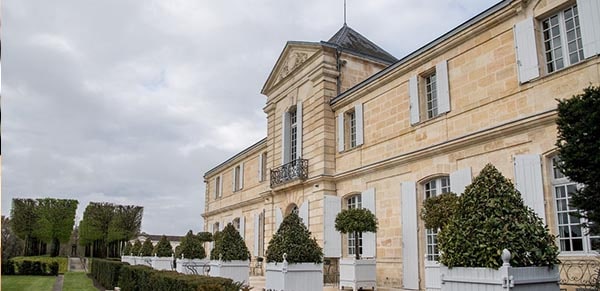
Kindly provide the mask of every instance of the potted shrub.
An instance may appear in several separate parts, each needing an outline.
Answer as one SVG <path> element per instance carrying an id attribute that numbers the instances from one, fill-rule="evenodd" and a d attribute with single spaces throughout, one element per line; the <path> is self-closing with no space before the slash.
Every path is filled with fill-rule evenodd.
<path id="1" fill-rule="evenodd" d="M 525 206 L 520 194 L 511 182 L 507 179 L 492 165 L 488 164 L 465 190 L 452 217 L 441 229 L 438 235 L 441 269 L 441 290 L 464 290 L 468 289 L 503 290 L 514 287 L 520 290 L 559 290 L 559 272 L 555 265 L 559 263 L 558 252 L 554 237 L 531 208 Z"/>
<path id="2" fill-rule="evenodd" d="M 210 275 L 219 277 L 230 278 L 236 282 L 249 283 L 249 252 L 244 240 L 239 233 L 231 223 L 228 223 L 222 231 L 218 235 L 211 253 L 211 260 Z"/>
<path id="3" fill-rule="evenodd" d="M 141 265 L 151 266 L 152 253 L 153 249 L 153 245 L 150 238 L 147 238 L 142 245 L 141 249 L 140 250 L 140 255 L 141 257 L 139 261 L 136 261 L 136 264 Z"/>
<path id="4" fill-rule="evenodd" d="M 164 234 L 154 248 L 153 252 L 154 256 L 151 263 L 153 268 L 157 270 L 173 270 L 173 251 L 172 247 L 170 243 Z"/>
<path id="5" fill-rule="evenodd" d="M 376 286 L 376 259 L 372 258 L 362 259 L 359 253 L 359 240 L 355 239 L 355 255 L 351 258 L 341 258 L 339 262 L 340 276 L 340 287 L 350 287 L 356 290 L 363 288 L 370 288 L 374 289 Z M 356 239 L 362 232 L 377 232 L 377 217 L 370 210 L 363 208 L 343 209 L 336 217 L 335 222 L 335 229 L 344 234 L 352 233 Z"/>
<path id="6" fill-rule="evenodd" d="M 139 260 L 140 261 L 141 261 L 141 257 L 140 253 L 142 246 L 142 244 L 140 240 L 138 239 L 137 238 L 133 245 L 130 252 L 131 258 L 129 263 L 132 265 L 137 265 Z"/>
<path id="7" fill-rule="evenodd" d="M 278 229 L 269 242 L 266 252 L 266 276 L 265 289 L 270 290 L 323 290 L 323 263 L 322 265 L 323 253 L 322 249 L 318 244 L 315 238 L 311 238 L 311 234 L 306 227 L 301 221 L 297 214 L 292 213 L 283 220 Z"/>
<path id="8" fill-rule="evenodd" d="M 177 272 L 185 274 L 198 274 L 205 275 L 204 268 L 208 269 L 209 260 L 205 260 L 206 254 L 201 242 L 195 234 L 190 229 L 187 234 L 183 237 L 179 246 L 178 245 L 179 250 L 176 254 L 176 268 Z"/>

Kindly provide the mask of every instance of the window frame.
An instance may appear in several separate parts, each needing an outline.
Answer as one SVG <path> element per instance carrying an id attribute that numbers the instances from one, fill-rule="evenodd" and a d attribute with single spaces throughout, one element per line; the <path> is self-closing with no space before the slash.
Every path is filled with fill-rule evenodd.
<path id="1" fill-rule="evenodd" d="M 357 125 L 356 112 L 354 108 L 349 110 L 344 113 L 344 124 L 345 146 L 345 150 L 349 150 L 357 147 Z"/>
<path id="2" fill-rule="evenodd" d="M 258 166 L 262 167 L 261 168 L 261 174 L 260 181 L 258 182 L 263 182 L 267 180 L 268 165 L 267 164 L 268 152 L 266 151 L 261 153 L 261 156 L 262 164 Z"/>
<path id="3" fill-rule="evenodd" d="M 346 206 L 347 209 L 362 208 L 362 194 L 355 194 L 345 198 Z M 354 233 L 347 233 L 347 244 L 348 242 L 347 248 L 348 256 L 355 256 L 356 252 L 355 251 L 355 237 Z M 359 256 L 362 256 L 364 250 L 364 246 L 362 233 L 358 233 L 359 247 Z"/>
<path id="4" fill-rule="evenodd" d="M 556 10 L 551 14 L 541 19 L 538 19 L 540 35 L 541 35 L 541 47 L 544 64 L 544 69 L 547 74 L 551 74 L 562 70 L 577 64 L 585 60 L 583 49 L 583 41 L 581 33 L 581 26 L 577 4 L 573 4 Z M 570 31 L 574 31 L 575 40 L 569 41 L 568 34 Z M 567 21 L 573 21 L 573 28 L 567 31 Z M 568 45 L 573 42 L 576 49 L 572 52 Z M 572 54 L 577 54 L 577 60 L 572 62 L 571 58 Z M 557 62 L 558 58 L 562 61 L 562 66 L 558 69 Z M 565 15 L 569 10 L 571 13 L 571 18 L 567 19 Z M 561 53 L 561 57 L 557 58 L 555 54 L 558 49 Z M 552 33 L 554 27 L 558 27 L 558 34 Z M 552 21 L 556 16 L 557 24 L 553 26 Z M 553 43 L 555 38 L 560 38 L 557 45 Z M 549 27 L 545 28 L 547 22 Z"/>
<path id="5" fill-rule="evenodd" d="M 234 173 L 233 177 L 234 179 L 233 183 L 234 187 L 233 188 L 233 192 L 237 192 L 237 191 L 241 190 L 240 180 L 241 170 L 241 165 L 236 165 L 234 168 Z"/>
<path id="6" fill-rule="evenodd" d="M 288 111 L 289 115 L 290 137 L 290 161 L 294 161 L 297 159 L 298 147 L 297 149 L 298 129 L 298 120 L 297 109 L 294 105 L 294 107 L 289 110 L 291 111 Z"/>
<path id="7" fill-rule="evenodd" d="M 437 196 L 441 194 L 451 192 L 451 184 L 449 175 L 441 175 L 430 178 L 421 183 L 422 190 L 424 194 L 424 199 Z M 431 262 L 438 262 L 439 258 L 439 250 L 438 246 L 437 237 L 439 230 L 437 229 L 425 229 L 425 260 Z"/>
<path id="8" fill-rule="evenodd" d="M 214 199 L 216 200 L 221 197 L 221 190 L 222 192 L 221 185 L 221 181 L 222 177 L 220 175 L 216 177 L 215 176 L 214 185 L 215 189 L 214 194 Z"/>

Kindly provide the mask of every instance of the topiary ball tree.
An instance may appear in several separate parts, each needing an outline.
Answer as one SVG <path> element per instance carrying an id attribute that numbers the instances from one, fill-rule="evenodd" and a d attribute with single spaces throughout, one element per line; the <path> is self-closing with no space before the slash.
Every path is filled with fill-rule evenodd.
<path id="1" fill-rule="evenodd" d="M 153 250 L 154 254 L 159 257 L 169 257 L 173 255 L 173 249 L 170 243 L 165 235 L 164 234 L 156 245 Z"/>
<path id="2" fill-rule="evenodd" d="M 202 259 L 206 257 L 206 253 L 203 246 L 201 241 L 199 240 L 197 236 L 193 234 L 192 230 L 189 230 L 185 236 L 183 237 L 179 246 L 179 252 L 177 253 L 177 257 L 181 257 L 182 253 L 184 258 L 193 259 Z"/>
<path id="3" fill-rule="evenodd" d="M 322 249 L 318 244 L 315 238 L 311 238 L 311 234 L 302 222 L 297 214 L 293 213 L 285 217 L 278 229 L 269 242 L 266 252 L 266 256 L 267 262 L 282 262 L 284 253 L 288 254 L 286 259 L 288 263 L 322 263 L 323 255 Z"/>
<path id="4" fill-rule="evenodd" d="M 365 208 L 353 208 L 349 209 L 345 209 L 338 213 L 335 220 L 335 229 L 344 234 L 353 233 L 355 237 L 359 237 L 359 234 L 365 232 L 376 232 L 378 223 L 376 216 L 369 210 Z M 355 238 L 355 250 L 359 250 L 359 240 Z M 360 255 L 358 251 L 355 251 L 355 257 L 358 261 L 360 259 Z"/>
<path id="5" fill-rule="evenodd" d="M 441 229 L 447 224 L 459 207 L 460 201 L 460 197 L 451 192 L 449 192 L 424 199 L 423 206 L 421 213 L 421 217 L 424 221 L 426 229 Z"/>
<path id="6" fill-rule="evenodd" d="M 558 249 L 555 243 L 555 237 L 551 235 L 541 220 L 532 209 L 524 205 L 521 195 L 510 181 L 503 176 L 493 165 L 487 164 L 480 173 L 466 189 L 460 200 L 458 208 L 446 226 L 442 228 L 438 236 L 441 263 L 449 267 L 481 267 L 497 269 L 502 266 L 501 254 L 503 249 L 509 250 L 513 254 L 509 264 L 514 267 L 537 266 L 551 266 L 559 263 L 558 257 Z"/>
<path id="7" fill-rule="evenodd" d="M 215 260 L 230 261 L 236 260 L 245 261 L 249 259 L 249 252 L 246 245 L 244 240 L 234 226 L 230 223 L 228 223 L 218 236 L 218 240 L 215 240 L 214 248 L 211 252 L 211 260 Z"/>
<path id="8" fill-rule="evenodd" d="M 140 250 L 141 256 L 152 256 L 153 246 L 152 242 L 151 242 L 150 238 L 147 238 L 142 245 L 142 246 Z"/>
<path id="9" fill-rule="evenodd" d="M 138 256 L 139 255 L 141 251 L 142 245 L 141 241 L 138 239 L 136 239 L 131 250 L 131 253 L 136 256 Z"/>
<path id="10" fill-rule="evenodd" d="M 125 245 L 125 246 L 123 250 L 123 254 L 127 256 L 128 256 L 132 253 L 133 245 L 132 246 L 131 242 L 127 242 Z"/>

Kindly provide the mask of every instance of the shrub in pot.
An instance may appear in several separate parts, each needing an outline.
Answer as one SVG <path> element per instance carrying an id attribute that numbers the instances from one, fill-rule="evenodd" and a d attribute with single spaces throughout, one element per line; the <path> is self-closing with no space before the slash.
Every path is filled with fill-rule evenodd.
<path id="1" fill-rule="evenodd" d="M 202 243 L 197 236 L 193 234 L 192 230 L 189 230 L 185 236 L 183 237 L 176 253 L 176 268 L 178 272 L 186 274 L 193 273 L 200 274 L 204 274 L 204 267 L 208 265 L 208 260 L 202 260 L 206 258 L 206 253 Z"/>
<path id="2" fill-rule="evenodd" d="M 156 245 L 153 250 L 154 256 L 152 259 L 152 268 L 159 270 L 173 270 L 173 262 L 174 260 L 173 255 L 173 251 L 172 247 L 170 243 L 164 234 Z"/>
<path id="3" fill-rule="evenodd" d="M 293 213 L 284 218 L 278 229 L 269 242 L 266 252 L 266 258 L 267 262 L 266 271 L 266 283 L 265 288 L 275 290 L 321 290 L 323 287 L 323 267 L 322 263 L 323 257 L 323 251 L 297 214 Z"/>
<path id="4" fill-rule="evenodd" d="M 354 258 L 344 258 L 340 259 L 340 287 L 346 286 L 351 287 L 355 290 L 368 287 L 372 288 L 376 287 L 376 259 L 361 259 L 359 252 L 359 240 L 355 239 L 355 254 Z M 364 232 L 376 232 L 378 222 L 376 217 L 369 209 L 362 208 L 343 209 L 336 217 L 335 222 L 335 226 L 336 230 L 344 234 L 354 234 L 355 238 Z"/>
<path id="5" fill-rule="evenodd" d="M 131 255 L 133 246 L 130 242 L 127 242 L 124 247 L 122 252 L 121 261 L 124 262 L 131 264 L 134 264 L 133 256 Z"/>
<path id="6" fill-rule="evenodd" d="M 214 248 L 211 252 L 211 262 L 210 275 L 229 278 L 237 282 L 249 283 L 249 259 L 250 255 L 244 240 L 236 228 L 229 222 L 225 227 L 216 237 Z"/>
<path id="7" fill-rule="evenodd" d="M 438 235 L 440 254 L 440 262 L 444 265 L 441 270 L 442 276 L 442 288 L 452 288 L 452 284 L 461 282 L 444 283 L 451 281 L 456 277 L 467 278 L 484 268 L 490 274 L 497 270 L 507 274 L 498 276 L 511 280 L 516 284 L 520 281 L 527 281 L 529 287 L 547 290 L 558 290 L 558 268 L 553 266 L 558 263 L 558 249 L 555 243 L 555 238 L 544 225 L 542 221 L 531 208 L 525 206 L 520 194 L 511 182 L 507 179 L 492 165 L 488 164 L 465 190 L 450 220 L 441 229 Z M 523 277 L 525 272 L 533 273 L 535 277 Z M 474 278 L 470 281 L 482 280 L 480 278 Z M 511 252 L 503 254 L 504 249 Z M 525 267 L 522 272 L 519 267 Z"/>
<path id="8" fill-rule="evenodd" d="M 141 257 L 139 261 L 136 261 L 136 264 L 140 265 L 144 265 L 151 266 L 151 258 L 153 249 L 153 245 L 149 237 L 143 243 L 140 250 L 140 255 Z"/>
<path id="9" fill-rule="evenodd" d="M 137 238 L 133 245 L 131 249 L 131 253 L 135 256 L 139 256 L 141 251 L 142 245 L 141 241 L 138 239 Z"/>

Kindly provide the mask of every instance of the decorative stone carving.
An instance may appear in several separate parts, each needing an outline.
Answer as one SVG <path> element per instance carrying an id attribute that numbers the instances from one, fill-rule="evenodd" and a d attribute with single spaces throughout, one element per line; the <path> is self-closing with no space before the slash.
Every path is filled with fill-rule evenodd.
<path id="1" fill-rule="evenodd" d="M 305 62 L 308 57 L 308 54 L 303 52 L 294 52 L 290 54 L 290 55 L 283 63 L 280 70 L 277 81 L 278 82 L 286 77 L 303 63 Z"/>

